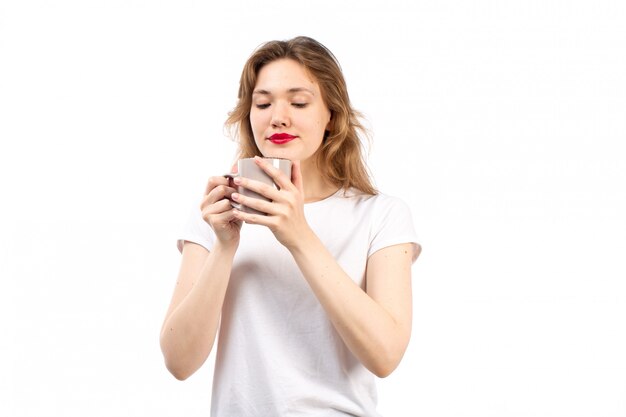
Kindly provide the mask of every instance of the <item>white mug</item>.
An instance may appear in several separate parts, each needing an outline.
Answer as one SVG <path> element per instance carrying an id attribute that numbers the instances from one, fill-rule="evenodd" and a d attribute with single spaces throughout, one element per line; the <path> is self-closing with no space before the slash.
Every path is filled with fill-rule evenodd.
<path id="1" fill-rule="evenodd" d="M 274 182 L 272 178 L 260 167 L 255 163 L 254 158 L 245 158 L 239 160 L 237 164 L 238 172 L 225 174 L 224 176 L 231 179 L 231 186 L 236 189 L 239 194 L 249 197 L 260 199 L 267 201 L 272 201 L 257 193 L 232 183 L 232 179 L 239 177 L 246 178 L 262 182 L 269 185 L 279 188 Z M 262 158 L 267 162 L 284 173 L 291 180 L 291 168 L 292 164 L 290 160 L 278 158 Z M 236 208 L 244 212 L 258 214 L 266 214 L 256 210 L 235 202 L 231 200 L 231 205 Z"/>

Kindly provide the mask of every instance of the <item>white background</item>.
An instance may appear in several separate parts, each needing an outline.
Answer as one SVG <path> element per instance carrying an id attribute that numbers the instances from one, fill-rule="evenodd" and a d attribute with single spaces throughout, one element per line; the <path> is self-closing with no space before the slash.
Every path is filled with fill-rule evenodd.
<path id="1" fill-rule="evenodd" d="M 158 344 L 159 329 L 175 282 L 179 259 L 174 243 L 190 209 L 202 193 L 207 177 L 229 169 L 236 148 L 223 134 L 222 123 L 235 101 L 241 67 L 254 48 L 264 41 L 306 34 L 327 45 L 341 61 L 355 107 L 365 114 L 373 135 L 369 161 L 379 188 L 410 203 L 424 250 L 414 269 L 414 321 L 412 342 L 398 371 L 379 383 L 380 411 L 386 416 L 626 416 L 626 151 L 626 4 L 622 1 L 487 1 L 375 2 L 327 0 L 311 2 L 281 1 L 69 1 L 0 1 L 0 317 L 0 416 L 208 416 L 213 356 L 189 381 L 178 382 L 165 371 Z"/>

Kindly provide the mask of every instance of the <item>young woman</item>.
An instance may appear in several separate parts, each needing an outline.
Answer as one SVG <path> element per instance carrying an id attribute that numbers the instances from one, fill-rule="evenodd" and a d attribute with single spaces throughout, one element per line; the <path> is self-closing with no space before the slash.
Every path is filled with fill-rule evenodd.
<path id="1" fill-rule="evenodd" d="M 375 376 L 386 377 L 397 367 L 406 349 L 411 333 L 411 266 L 420 252 L 408 207 L 398 199 L 376 192 L 365 168 L 358 131 L 363 130 L 350 103 L 341 69 L 331 52 L 312 38 L 298 37 L 288 41 L 273 41 L 260 46 L 246 62 L 241 78 L 238 103 L 226 123 L 237 130 L 241 158 L 257 157 L 256 163 L 273 178 L 279 189 L 248 179 L 236 178 L 236 184 L 270 198 L 270 203 L 238 194 L 223 175 L 210 178 L 198 212 L 193 214 L 179 243 L 182 259 L 178 280 L 161 332 L 161 346 L 168 370 L 181 381 L 195 372 L 206 361 L 219 331 L 211 408 L 213 416 L 332 416 L 337 415 L 376 416 Z M 291 179 L 258 157 L 275 157 L 293 160 Z M 267 214 L 251 214 L 232 208 L 231 200 Z"/>

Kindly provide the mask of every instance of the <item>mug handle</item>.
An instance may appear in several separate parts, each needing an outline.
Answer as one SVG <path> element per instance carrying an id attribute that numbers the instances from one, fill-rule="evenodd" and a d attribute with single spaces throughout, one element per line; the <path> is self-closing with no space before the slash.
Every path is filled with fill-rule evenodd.
<path id="1" fill-rule="evenodd" d="M 239 177 L 239 173 L 226 173 L 228 174 L 224 174 L 224 177 L 230 179 L 228 180 L 233 180 L 234 178 Z M 237 203 L 229 199 L 230 201 L 231 207 L 241 210 L 243 206 L 239 203 Z M 240 193 L 239 187 L 234 187 L 232 188 L 236 188 L 238 193 Z"/>

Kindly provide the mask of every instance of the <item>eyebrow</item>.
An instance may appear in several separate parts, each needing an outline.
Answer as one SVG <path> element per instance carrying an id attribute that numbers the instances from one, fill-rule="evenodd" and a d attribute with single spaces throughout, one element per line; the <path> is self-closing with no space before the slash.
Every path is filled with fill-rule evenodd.
<path id="1" fill-rule="evenodd" d="M 311 90 L 307 88 L 301 87 L 295 87 L 287 90 L 287 92 L 291 94 L 294 93 L 303 92 L 307 92 L 311 94 L 311 95 L 315 95 L 315 93 Z M 262 89 L 257 89 L 253 91 L 253 95 L 256 94 L 265 95 L 269 95 L 273 94 L 270 91 Z"/>

